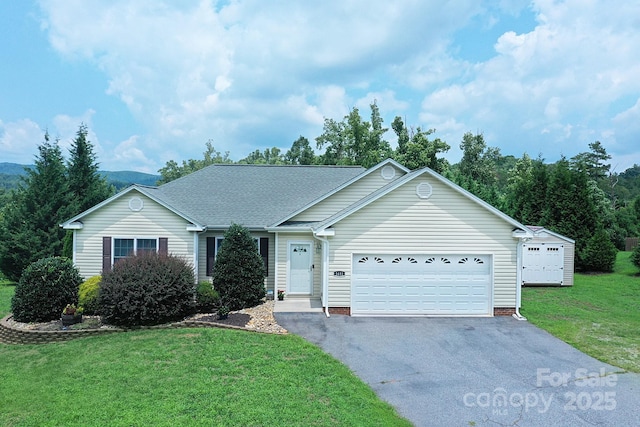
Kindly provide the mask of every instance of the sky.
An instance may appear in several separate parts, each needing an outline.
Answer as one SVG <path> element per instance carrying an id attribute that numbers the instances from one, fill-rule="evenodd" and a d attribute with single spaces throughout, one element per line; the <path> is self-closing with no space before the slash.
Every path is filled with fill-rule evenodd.
<path id="1" fill-rule="evenodd" d="M 354 107 L 368 121 L 371 103 L 376 101 L 387 128 L 398 115 L 410 126 L 436 130 L 434 135 L 452 146 L 445 157 L 454 164 L 461 159 L 460 143 L 465 132 L 482 133 L 488 146 L 498 147 L 503 155 L 542 157 L 549 163 L 590 150 L 588 144 L 599 140 L 611 156 L 612 171 L 619 172 L 640 163 L 640 1 L 555 0 L 452 0 L 448 1 L 414 0 L 383 1 L 375 0 L 274 1 L 254 0 L 209 1 L 113 0 L 0 0 L 0 162 L 32 164 L 46 132 L 58 140 L 65 154 L 81 123 L 86 123 L 101 169 L 155 173 L 170 160 L 200 159 L 210 139 L 215 148 L 237 161 L 254 151 L 278 146 L 284 153 L 299 136 L 307 137 L 315 148 L 315 138 L 321 134 L 325 117 L 340 121 Z M 396 137 L 391 130 L 385 136 L 394 147 Z"/>

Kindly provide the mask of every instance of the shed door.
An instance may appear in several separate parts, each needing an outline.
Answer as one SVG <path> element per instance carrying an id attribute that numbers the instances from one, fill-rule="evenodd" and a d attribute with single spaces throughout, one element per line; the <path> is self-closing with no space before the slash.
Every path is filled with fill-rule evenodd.
<path id="1" fill-rule="evenodd" d="M 522 278 L 523 284 L 539 284 L 562 285 L 563 281 L 564 265 L 564 245 L 560 243 L 528 243 L 523 245 L 523 263 Z"/>
<path id="2" fill-rule="evenodd" d="M 352 315 L 450 315 L 483 316 L 492 315 L 492 272 L 490 255 L 380 255 L 371 254 L 367 255 L 354 255 L 353 263 L 352 294 L 351 311 Z"/>

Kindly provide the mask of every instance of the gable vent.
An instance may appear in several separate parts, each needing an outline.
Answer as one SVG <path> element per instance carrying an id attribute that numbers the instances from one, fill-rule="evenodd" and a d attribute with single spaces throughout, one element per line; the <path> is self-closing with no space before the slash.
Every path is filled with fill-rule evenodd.
<path id="1" fill-rule="evenodd" d="M 137 212 L 142 210 L 144 206 L 143 200 L 141 198 L 137 197 L 132 197 L 129 201 L 129 209 L 134 212 Z"/>
<path id="2" fill-rule="evenodd" d="M 389 165 L 387 165 L 382 168 L 381 173 L 382 177 L 386 180 L 390 180 L 394 178 L 396 174 L 395 168 Z"/>
<path id="3" fill-rule="evenodd" d="M 419 183 L 416 187 L 416 193 L 418 197 L 424 199 L 428 199 L 432 194 L 432 187 L 429 183 L 425 182 L 421 182 L 423 183 Z"/>

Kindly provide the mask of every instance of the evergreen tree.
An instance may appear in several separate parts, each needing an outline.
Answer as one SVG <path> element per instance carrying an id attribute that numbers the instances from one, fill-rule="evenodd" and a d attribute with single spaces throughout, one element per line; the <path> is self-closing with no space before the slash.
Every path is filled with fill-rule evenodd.
<path id="1" fill-rule="evenodd" d="M 587 265 L 584 251 L 589 240 L 597 231 L 603 228 L 601 215 L 596 206 L 586 172 L 571 168 L 569 163 L 563 156 L 554 166 L 550 176 L 543 219 L 544 225 L 550 229 L 571 238 L 576 241 L 576 269 L 584 269 Z"/>
<path id="2" fill-rule="evenodd" d="M 265 296 L 265 287 L 264 283 L 265 275 L 264 263 L 260 255 L 255 241 L 248 229 L 236 224 L 232 224 L 224 235 L 224 241 L 217 253 L 213 273 L 213 283 L 220 296 L 220 303 L 231 310 L 237 310 L 258 305 Z"/>
<path id="3" fill-rule="evenodd" d="M 80 213 L 101 202 L 112 195 L 114 190 L 107 182 L 105 178 L 98 173 L 99 166 L 96 159 L 91 142 L 87 140 L 88 129 L 83 123 L 79 128 L 75 138 L 72 142 L 70 150 L 70 157 L 68 163 L 67 170 L 69 193 L 71 199 L 70 210 L 73 215 Z"/>
<path id="4" fill-rule="evenodd" d="M 35 168 L 27 170 L 28 175 L 23 180 L 20 190 L 14 193 L 11 201 L 4 211 L 3 220 L 0 226 L 0 269 L 12 280 L 18 280 L 24 268 L 31 263 L 41 258 L 62 255 L 62 243 L 65 231 L 58 225 L 70 216 L 68 190 L 65 167 L 61 151 L 56 141 L 52 143 L 48 134 L 45 134 L 45 141 L 38 147 L 39 153 L 35 161 Z"/>

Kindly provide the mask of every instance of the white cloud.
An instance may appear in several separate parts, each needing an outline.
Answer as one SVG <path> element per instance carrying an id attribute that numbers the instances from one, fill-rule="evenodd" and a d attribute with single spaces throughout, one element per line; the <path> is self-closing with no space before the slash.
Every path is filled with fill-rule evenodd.
<path id="1" fill-rule="evenodd" d="M 0 150 L 2 153 L 2 161 L 6 162 L 24 164 L 32 164 L 38 151 L 37 147 L 44 141 L 44 132 L 38 124 L 28 119 L 23 119 L 12 122 L 5 123 L 0 120 Z"/>
<path id="2" fill-rule="evenodd" d="M 119 143 L 112 152 L 105 153 L 105 169 L 110 170 L 132 170 L 149 173 L 157 174 L 157 169 L 155 161 L 147 158 L 141 145 L 139 136 L 133 136 Z"/>
<path id="3" fill-rule="evenodd" d="M 466 131 L 489 131 L 500 139 L 487 141 L 489 145 L 499 145 L 517 156 L 525 152 L 539 151 L 552 160 L 562 153 L 570 156 L 580 151 L 599 136 L 598 130 L 610 126 L 603 113 L 613 102 L 631 93 L 640 93 L 640 64 L 638 60 L 640 35 L 637 31 L 637 18 L 640 14 L 640 6 L 627 4 L 619 8 L 605 2 L 571 0 L 560 3 L 553 1 L 535 1 L 532 6 L 537 15 L 538 24 L 534 30 L 520 35 L 510 30 L 499 37 L 495 44 L 496 56 L 474 67 L 465 84 L 455 83 L 428 94 L 423 101 L 423 117 L 436 118 L 434 126 L 439 129 L 449 118 L 463 123 Z M 462 134 L 449 143 L 457 144 Z"/>
<path id="4" fill-rule="evenodd" d="M 275 145 L 286 149 L 300 134 L 312 139 L 320 133 L 324 116 L 340 120 L 355 105 L 364 112 L 375 98 L 388 125 L 393 116 L 406 113 L 408 123 L 437 129 L 437 135 L 456 148 L 464 132 L 484 131 L 489 145 L 500 145 L 506 154 L 541 153 L 551 160 L 561 152 L 571 156 L 592 141 L 580 139 L 604 137 L 620 155 L 637 149 L 621 145 L 640 134 L 620 113 L 620 99 L 640 95 L 640 34 L 637 29 L 640 8 L 636 2 L 624 2 L 613 7 L 605 1 L 502 0 L 498 3 L 457 0 L 443 3 L 409 0 L 398 2 L 345 1 L 295 2 L 254 0 L 181 2 L 109 0 L 42 0 L 43 24 L 53 48 L 65 58 L 93 63 L 106 75 L 109 96 L 119 97 L 145 131 L 118 144 L 125 157 L 155 171 L 168 160 L 200 157 L 206 141 L 212 138 L 217 149 L 239 158 L 256 149 Z M 461 58 L 452 43 L 457 32 L 466 29 L 473 20 L 481 16 L 484 30 L 498 27 L 503 16 L 517 17 L 525 11 L 534 13 L 537 24 L 531 31 L 506 30 L 493 41 L 494 57 L 476 64 Z M 113 144 L 103 137 L 105 154 Z"/>

